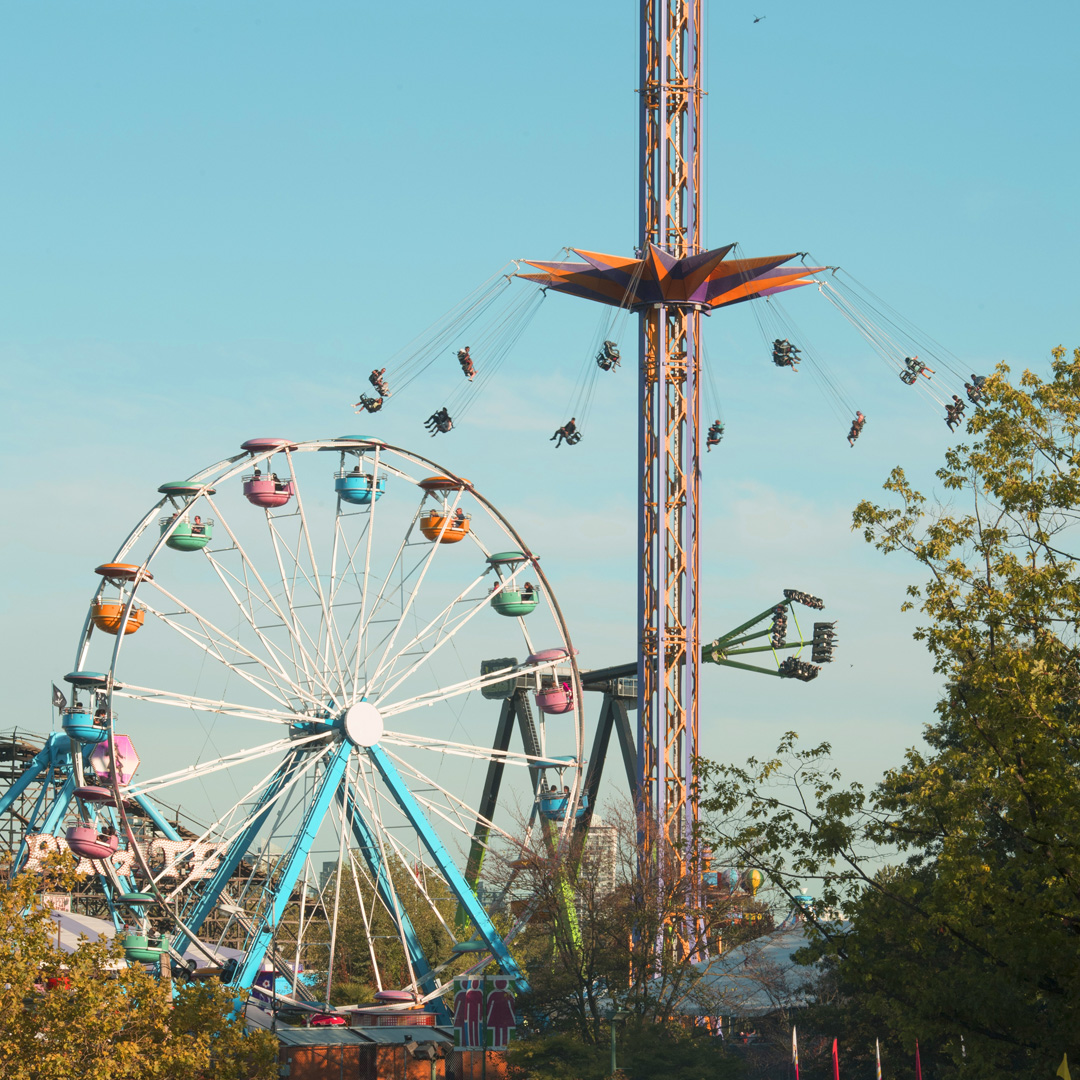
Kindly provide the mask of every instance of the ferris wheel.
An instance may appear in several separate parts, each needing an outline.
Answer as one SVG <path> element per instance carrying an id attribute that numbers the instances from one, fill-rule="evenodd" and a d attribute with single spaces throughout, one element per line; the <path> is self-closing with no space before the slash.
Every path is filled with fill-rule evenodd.
<path id="1" fill-rule="evenodd" d="M 417 455 L 367 436 L 301 442 L 265 437 L 246 441 L 240 453 L 159 489 L 160 498 L 97 572 L 99 579 L 80 638 L 63 727 L 70 742 L 71 773 L 50 820 L 72 851 L 100 874 L 111 905 L 128 929 L 128 958 L 152 958 L 151 926 L 171 928 L 171 955 L 204 965 L 228 961 L 227 981 L 245 990 L 284 976 L 298 995 L 317 975 L 320 997 L 329 1002 L 343 911 L 359 912 L 374 984 L 385 1000 L 435 1001 L 454 962 L 455 974 L 494 963 L 524 990 L 528 986 L 507 945 L 532 909 L 515 885 L 514 863 L 564 843 L 582 809 L 583 716 L 579 673 L 562 613 L 537 559 L 507 520 L 467 480 Z M 490 698 L 528 698 L 514 746 L 506 724 L 496 726 Z M 477 896 L 478 879 L 495 865 L 505 902 L 506 918 L 494 918 Z M 381 939 L 391 938 L 404 964 L 384 971 Z M 283 949 L 279 927 L 291 918 L 296 934 Z"/>

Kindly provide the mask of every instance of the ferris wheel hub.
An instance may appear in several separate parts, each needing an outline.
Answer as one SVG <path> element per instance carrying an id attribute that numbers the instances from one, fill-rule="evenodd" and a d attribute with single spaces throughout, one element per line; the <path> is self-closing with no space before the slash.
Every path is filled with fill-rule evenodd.
<path id="1" fill-rule="evenodd" d="M 380 711 L 368 701 L 362 701 L 349 706 L 342 719 L 342 725 L 346 738 L 356 746 L 366 748 L 378 743 L 384 732 L 384 724 Z"/>

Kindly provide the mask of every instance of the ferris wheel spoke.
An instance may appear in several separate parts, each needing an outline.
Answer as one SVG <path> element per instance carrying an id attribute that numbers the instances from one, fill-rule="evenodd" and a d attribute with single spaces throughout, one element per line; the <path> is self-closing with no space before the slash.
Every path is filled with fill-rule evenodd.
<path id="1" fill-rule="evenodd" d="M 388 745 L 486 761 L 497 760 L 509 765 L 532 768 L 551 766 L 555 759 L 508 750 L 500 750 L 430 737 L 426 735 L 415 735 L 399 732 L 386 731 L 380 741 L 384 745 Z M 561 768 L 573 768 L 579 763 L 573 757 L 557 759 Z"/>
<path id="2" fill-rule="evenodd" d="M 329 697 L 336 699 L 341 692 L 340 683 L 336 690 L 330 680 L 333 676 L 326 653 L 326 644 L 323 638 L 323 619 L 317 637 L 313 635 L 299 614 L 304 607 L 297 596 L 297 586 L 302 583 L 313 588 L 311 578 L 301 564 L 300 545 L 304 536 L 298 536 L 296 550 L 290 546 L 277 524 L 277 518 L 268 511 L 266 517 L 283 585 L 283 592 L 289 615 L 288 620 L 292 631 L 298 640 L 306 640 L 305 656 L 309 656 L 308 647 L 312 650 L 313 658 L 304 665 L 305 674 L 313 692 L 317 683 Z M 282 549 L 289 558 L 293 567 L 291 574 L 286 572 Z M 300 533 L 305 532 L 301 522 Z"/>
<path id="3" fill-rule="evenodd" d="M 262 708 L 255 706 L 237 704 L 220 699 L 209 699 L 177 692 L 126 684 L 114 686 L 114 695 L 130 699 L 189 709 L 200 712 L 212 713 L 244 719 L 251 719 L 278 724 L 291 724 L 297 721 L 296 713 Z"/>
<path id="4" fill-rule="evenodd" d="M 125 796 L 151 795 L 174 785 L 202 778 L 213 773 L 251 762 L 278 752 L 309 743 L 325 737 L 321 732 L 301 739 L 281 739 L 249 749 L 242 750 L 179 770 L 122 787 L 121 791 Z"/>
<path id="5" fill-rule="evenodd" d="M 335 521 L 335 536 L 332 555 L 330 595 L 331 611 L 336 612 L 345 606 L 356 607 L 355 613 L 343 631 L 338 627 L 338 634 L 341 656 L 349 682 L 344 698 L 349 701 L 357 683 L 357 671 L 360 649 L 352 650 L 353 656 L 350 667 L 348 643 L 358 636 L 363 619 L 367 572 L 370 565 L 370 543 L 373 527 L 374 503 L 372 503 L 364 525 L 355 543 L 351 547 L 342 524 L 342 518 L 356 515 L 341 513 L 340 498 L 338 512 Z M 338 596 L 350 585 L 355 585 L 360 601 L 341 601 Z M 356 557 L 362 545 L 367 553 L 365 571 L 361 571 L 356 564 Z M 339 548 L 345 551 L 345 564 L 338 573 Z"/>
<path id="6" fill-rule="evenodd" d="M 411 610 L 437 552 L 442 545 L 441 541 L 461 498 L 462 490 L 458 490 L 452 506 L 445 508 L 442 525 L 438 536 L 432 544 L 427 556 L 423 561 L 408 599 L 402 606 L 398 620 L 391 633 L 374 673 L 368 677 L 368 682 L 375 682 L 386 663 L 402 626 Z M 419 516 L 419 507 L 414 521 L 414 525 Z"/>
<path id="7" fill-rule="evenodd" d="M 356 638 L 355 670 L 359 672 L 361 660 L 366 662 L 369 651 L 367 645 L 371 624 L 389 602 L 387 598 L 387 588 L 391 586 L 395 575 L 404 565 L 404 553 L 410 545 L 410 537 L 419 517 L 422 504 L 418 508 L 380 584 L 378 594 L 366 613 L 362 613 L 360 628 Z M 362 605 L 366 605 L 369 593 L 371 546 L 369 531 L 369 545 L 366 557 L 364 590 L 362 596 Z M 412 571 L 407 576 L 402 569 L 402 585 Z M 359 686 L 359 675 L 354 684 Z M 366 670 L 364 676 L 366 682 Z"/>
<path id="8" fill-rule="evenodd" d="M 219 523 L 225 530 L 232 544 L 232 549 L 239 555 L 243 572 L 243 581 L 218 560 L 210 559 L 220 575 L 228 575 L 249 599 L 246 606 L 230 587 L 230 593 L 244 614 L 246 620 L 261 638 L 265 638 L 261 628 L 257 626 L 255 604 L 257 599 L 261 610 L 264 606 L 276 617 L 289 636 L 291 654 L 290 659 L 299 681 L 301 671 L 304 678 L 310 680 L 312 671 L 316 666 L 297 630 L 277 599 L 220 509 L 208 495 L 207 502 L 214 511 Z M 279 559 L 276 565 L 284 583 L 284 570 Z M 283 650 L 273 649 L 267 640 L 265 647 L 274 654 Z M 252 578 L 258 586 L 260 596 L 251 587 Z M 204 554 L 211 558 L 210 549 L 204 549 Z"/>
<path id="9" fill-rule="evenodd" d="M 311 571 L 310 579 L 305 571 L 305 577 L 318 598 L 322 619 L 319 636 L 322 647 L 320 655 L 327 670 L 333 665 L 342 697 L 347 692 L 342 667 L 343 652 L 330 606 L 320 577 L 313 543 L 300 486 L 296 481 L 291 452 L 286 448 L 286 456 L 290 464 L 290 472 L 294 474 L 293 486 L 301 525 L 301 536 L 304 542 Z M 302 562 L 298 557 L 296 562 L 297 568 L 302 568 Z"/>
<path id="10" fill-rule="evenodd" d="M 429 691 L 385 705 L 379 705 L 380 711 L 384 717 L 397 715 L 481 690 L 486 686 L 506 681 L 508 675 L 516 677 L 522 674 L 541 670 L 540 666 L 521 669 L 520 667 L 509 667 L 473 677 L 455 684 Z M 547 667 L 555 666 L 549 663 Z"/>
<path id="11" fill-rule="evenodd" d="M 278 669 L 284 671 L 287 660 L 295 671 L 302 669 L 297 660 L 297 648 L 302 649 L 302 643 L 296 639 L 286 617 L 275 604 L 258 599 L 259 609 L 255 608 L 256 600 L 247 583 L 242 581 L 216 558 L 214 553 L 206 551 L 206 557 L 241 613 L 250 630 L 258 639 L 269 656 L 276 662 Z M 286 650 L 273 641 L 265 632 L 266 627 L 258 625 L 257 616 L 264 612 L 272 616 L 289 634 L 290 648 Z M 246 604 L 231 582 L 243 589 L 250 599 Z M 298 686 L 297 679 L 291 679 L 291 685 Z M 310 657 L 305 657 L 312 667 Z"/>
<path id="12" fill-rule="evenodd" d="M 344 511 L 340 505 L 335 517 L 334 538 L 332 550 L 329 592 L 329 604 L 333 610 L 337 605 L 340 592 L 350 584 L 355 584 L 358 589 L 362 588 L 361 572 L 356 565 L 356 557 L 362 545 L 366 546 L 366 542 L 371 526 L 371 512 Z M 351 518 L 363 516 L 364 522 L 354 543 L 350 545 L 344 522 Z M 339 573 L 338 566 L 341 561 L 338 555 L 339 548 L 344 551 L 344 561 Z"/>
<path id="13" fill-rule="evenodd" d="M 367 623 L 366 610 L 370 586 L 372 550 L 377 510 L 378 498 L 374 496 L 369 508 L 363 571 L 360 583 L 360 605 L 357 617 L 355 635 L 356 646 L 353 657 L 352 668 L 352 693 L 355 697 L 360 680 L 361 657 L 365 654 L 365 644 Z M 381 448 L 377 444 L 372 471 L 372 483 L 377 486 L 381 457 Z M 406 531 L 405 539 L 395 556 L 394 565 L 401 558 L 408 536 Z"/>
<path id="14" fill-rule="evenodd" d="M 290 679 L 280 665 L 275 669 L 268 661 L 245 647 L 239 642 L 153 580 L 147 583 L 196 621 L 199 633 L 181 623 L 173 616 L 157 609 L 145 601 L 148 611 L 188 640 L 287 709 L 292 708 L 279 681 L 285 682 L 296 696 L 317 707 L 322 707 L 320 700 L 310 695 L 305 688 Z M 259 665 L 267 675 L 265 679 L 243 669 L 250 664 Z"/>
<path id="15" fill-rule="evenodd" d="M 396 689 L 422 666 L 479 613 L 486 610 L 488 599 L 486 595 L 470 598 L 469 593 L 482 583 L 487 571 L 476 578 L 417 633 L 400 647 L 394 657 L 373 675 L 367 691 L 369 698 L 374 697 L 376 705 Z M 410 654 L 432 636 L 436 638 L 435 643 L 402 673 L 398 674 L 394 670 L 397 660 Z M 451 618 L 457 607 L 471 601 L 473 606 Z M 388 680 L 396 677 L 395 681 L 387 686 Z M 384 676 L 381 683 L 377 680 L 380 674 Z"/>

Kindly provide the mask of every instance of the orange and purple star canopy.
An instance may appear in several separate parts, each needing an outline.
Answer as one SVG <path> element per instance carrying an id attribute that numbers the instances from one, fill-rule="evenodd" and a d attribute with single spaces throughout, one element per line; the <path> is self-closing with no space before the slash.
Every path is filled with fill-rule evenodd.
<path id="1" fill-rule="evenodd" d="M 824 267 L 783 266 L 797 254 L 726 260 L 735 244 L 679 259 L 650 244 L 643 258 L 633 259 L 572 249 L 585 262 L 541 262 L 526 260 L 527 265 L 535 267 L 541 273 L 517 275 L 545 287 L 602 303 L 634 309 L 656 304 L 694 305 L 708 311 L 743 301 L 771 295 L 809 283 L 809 277 Z"/>

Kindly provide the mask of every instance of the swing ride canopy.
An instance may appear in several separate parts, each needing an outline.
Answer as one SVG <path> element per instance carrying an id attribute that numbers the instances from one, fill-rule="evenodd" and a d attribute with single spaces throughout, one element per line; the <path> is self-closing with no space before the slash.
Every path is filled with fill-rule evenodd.
<path id="1" fill-rule="evenodd" d="M 808 284 L 810 276 L 825 267 L 783 266 L 798 253 L 743 259 L 726 260 L 734 244 L 682 258 L 676 258 L 650 242 L 642 258 L 629 258 L 573 249 L 585 262 L 544 262 L 524 260 L 529 265 L 537 268 L 542 273 L 517 275 L 547 288 L 607 304 L 635 309 L 658 304 L 695 306 L 706 312 L 743 301 L 767 296 Z"/>

